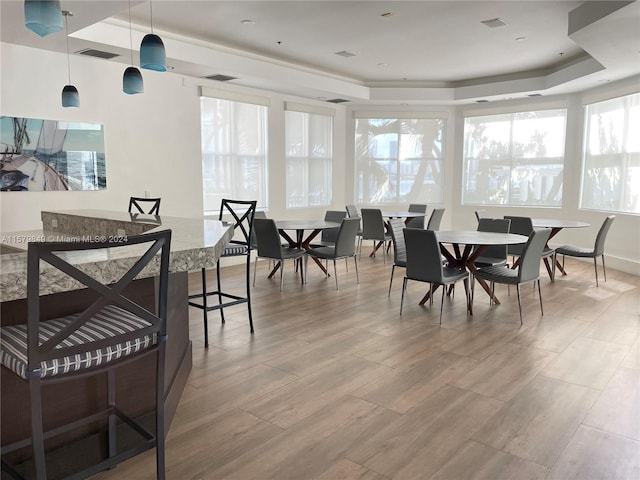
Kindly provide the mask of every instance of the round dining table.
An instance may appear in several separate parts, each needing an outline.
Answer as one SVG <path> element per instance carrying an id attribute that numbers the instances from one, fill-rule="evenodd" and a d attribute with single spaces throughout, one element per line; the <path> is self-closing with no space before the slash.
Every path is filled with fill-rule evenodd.
<path id="1" fill-rule="evenodd" d="M 322 220 L 275 220 L 276 226 L 282 238 L 286 240 L 291 248 L 297 248 L 307 250 L 311 249 L 310 244 L 315 237 L 325 229 L 340 227 L 341 223 Z M 316 257 L 312 258 L 325 274 L 328 274 L 323 264 Z M 268 278 L 272 277 L 280 267 L 280 262 L 278 262 L 269 275 Z M 296 230 L 295 239 L 291 237 L 287 231 L 291 231 Z M 306 237 L 304 231 L 310 231 Z"/>
<path id="2" fill-rule="evenodd" d="M 543 219 L 533 218 L 532 223 L 534 228 L 551 228 L 551 232 L 545 248 L 550 248 L 547 243 L 564 228 L 582 228 L 591 226 L 588 222 L 557 219 Z M 560 262 L 556 258 L 556 267 L 561 271 L 562 275 L 566 275 L 566 273 Z M 550 277 L 552 277 L 551 271 L 549 273 Z M 547 266 L 547 270 L 549 270 L 548 264 Z"/>
<path id="3" fill-rule="evenodd" d="M 469 230 L 467 231 L 437 231 L 436 236 L 440 245 L 441 252 L 447 260 L 449 267 L 453 268 L 466 269 L 472 274 L 477 269 L 475 261 L 489 245 L 519 244 L 528 242 L 528 237 L 524 235 L 505 233 Z M 477 279 L 477 281 L 496 304 L 500 304 L 499 300 L 491 290 L 488 284 L 482 279 Z M 429 299 L 431 292 L 430 290 L 422 299 L 419 304 L 424 305 Z M 469 314 L 473 314 L 471 301 L 468 305 Z M 452 252 L 444 245 L 450 245 L 454 248 Z M 465 246 L 461 250 L 461 245 Z"/>

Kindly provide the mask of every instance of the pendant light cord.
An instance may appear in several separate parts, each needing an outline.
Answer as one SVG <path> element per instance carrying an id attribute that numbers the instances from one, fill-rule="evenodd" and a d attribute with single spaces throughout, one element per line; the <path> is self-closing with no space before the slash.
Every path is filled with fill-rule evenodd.
<path id="1" fill-rule="evenodd" d="M 154 33 L 153 26 L 153 22 L 152 5 L 152 0 L 149 0 L 150 6 L 150 23 L 151 31 L 152 35 Z"/>
<path id="2" fill-rule="evenodd" d="M 132 33 L 131 14 L 131 0 L 129 0 L 128 5 L 129 3 L 129 13 L 130 33 L 130 48 L 131 62 L 132 67 L 133 65 L 133 59 L 132 40 Z"/>
<path id="3" fill-rule="evenodd" d="M 70 61 L 69 48 L 68 17 L 70 13 L 68 12 L 64 12 L 65 16 L 66 32 L 66 46 L 67 52 L 68 74 L 68 82 L 69 86 L 71 84 L 70 75 Z"/>

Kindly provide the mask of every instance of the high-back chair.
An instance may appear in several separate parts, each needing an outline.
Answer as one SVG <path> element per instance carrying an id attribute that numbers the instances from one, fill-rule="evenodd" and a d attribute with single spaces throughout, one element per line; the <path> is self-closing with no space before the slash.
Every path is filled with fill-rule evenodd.
<path id="1" fill-rule="evenodd" d="M 159 210 L 160 206 L 161 198 L 152 198 L 130 197 L 129 205 L 128 210 L 129 213 L 139 213 L 144 214 L 159 215 Z"/>
<path id="2" fill-rule="evenodd" d="M 335 243 L 339 229 L 339 226 L 334 228 L 326 228 L 322 230 L 321 237 L 320 241 L 313 241 L 311 246 L 333 246 Z M 324 221 L 330 222 L 341 223 L 342 219 L 347 217 L 347 211 L 340 211 L 328 210 L 325 212 Z"/>
<path id="3" fill-rule="evenodd" d="M 451 285 L 463 279 L 465 287 L 465 296 L 468 310 L 469 302 L 469 273 L 465 270 L 442 266 L 440 247 L 436 233 L 432 230 L 424 230 L 405 228 L 404 233 L 407 259 L 406 264 L 406 273 L 403 282 L 400 311 L 402 315 L 404 297 L 408 280 L 430 283 L 430 302 L 432 306 L 433 292 L 433 285 L 442 285 L 442 296 L 440 312 L 440 325 L 442 322 L 442 315 L 446 286 Z"/>
<path id="4" fill-rule="evenodd" d="M 593 258 L 596 282 L 596 286 L 599 287 L 598 280 L 597 257 L 601 255 L 602 261 L 604 278 L 606 282 L 606 273 L 604 253 L 604 246 L 608 232 L 615 218 L 615 215 L 611 215 L 606 217 L 601 226 L 596 237 L 594 247 L 592 248 L 585 248 L 569 245 L 565 245 L 560 247 L 555 250 L 556 254 L 563 254 L 563 271 L 564 269 L 564 265 L 565 255 L 576 257 L 589 258 Z"/>
<path id="5" fill-rule="evenodd" d="M 234 237 L 226 246 L 216 264 L 217 290 L 207 292 L 206 268 L 201 268 L 202 293 L 189 295 L 189 305 L 203 310 L 204 336 L 205 348 L 209 346 L 208 339 L 208 312 L 214 310 L 220 310 L 221 322 L 225 324 L 224 308 L 244 303 L 247 304 L 250 329 L 250 333 L 254 332 L 251 307 L 250 286 L 250 272 L 253 223 L 257 201 L 250 201 L 223 199 L 220 206 L 219 219 L 230 218 L 234 226 Z M 224 257 L 245 257 L 245 284 L 246 292 L 244 296 L 222 290 L 221 283 L 220 258 Z M 209 296 L 216 296 L 219 304 L 209 305 L 207 301 Z M 201 303 L 193 300 L 201 298 Z"/>
<path id="6" fill-rule="evenodd" d="M 541 314 L 543 315 L 543 307 L 540 286 L 540 264 L 544 248 L 549 238 L 551 229 L 539 229 L 532 232 L 522 250 L 519 265 L 516 270 L 510 269 L 503 266 L 491 266 L 478 269 L 474 271 L 474 278 L 480 278 L 485 280 L 491 282 L 492 300 L 495 289 L 495 283 L 500 283 L 510 285 L 516 285 L 520 318 L 520 323 L 523 324 L 520 291 L 520 285 L 531 282 L 537 282 L 539 295 Z"/>
<path id="7" fill-rule="evenodd" d="M 396 266 L 406 268 L 406 248 L 403 230 L 405 229 L 405 224 L 401 218 L 394 218 L 389 220 L 389 228 L 392 238 L 394 249 L 394 262 L 393 264 L 390 278 L 388 295 L 390 295 L 394 273 Z"/>
<path id="8" fill-rule="evenodd" d="M 410 219 L 406 224 L 406 228 L 413 228 L 424 229 L 425 223 L 425 215 L 420 215 L 422 216 L 417 216 Z M 408 212 L 412 212 L 426 214 L 427 208 L 427 204 L 410 204 L 408 208 Z"/>
<path id="9" fill-rule="evenodd" d="M 305 259 L 305 271 L 308 272 L 307 265 L 309 256 L 326 260 L 333 260 L 335 284 L 338 291 L 338 281 L 336 265 L 336 260 L 346 258 L 353 257 L 355 266 L 356 280 L 359 285 L 359 279 L 357 258 L 355 245 L 355 241 L 360 219 L 356 217 L 354 218 L 347 218 L 343 219 L 334 246 L 319 247 L 308 250 Z"/>
<path id="10" fill-rule="evenodd" d="M 494 265 L 506 265 L 508 256 L 507 253 L 507 244 L 503 245 L 489 245 L 482 251 L 480 256 L 475 259 L 475 265 L 479 267 L 484 267 Z M 480 218 L 477 229 L 478 231 L 500 233 L 510 233 L 510 225 L 511 221 L 508 219 L 500 219 Z"/>
<path id="11" fill-rule="evenodd" d="M 528 236 L 534 231 L 533 222 L 530 217 L 514 216 L 504 216 L 505 219 L 511 220 L 510 233 Z M 550 279 L 554 282 L 555 272 L 555 250 L 545 245 L 541 257 L 544 262 Z M 512 244 L 507 246 L 508 255 L 515 257 L 521 256 L 525 244 Z M 515 260 L 512 265 L 512 269 L 516 269 L 520 260 Z M 549 263 L 549 259 L 551 259 L 552 264 Z"/>
<path id="12" fill-rule="evenodd" d="M 279 233 L 274 220 L 270 219 L 254 218 L 254 232 L 257 243 L 257 254 L 255 260 L 253 285 L 255 285 L 258 258 L 265 258 L 273 260 L 278 260 L 280 263 L 280 292 L 283 288 L 283 282 L 284 260 L 289 259 L 296 260 L 305 255 L 306 251 L 298 248 L 282 247 Z M 301 267 L 301 283 L 304 283 L 304 272 Z"/>
<path id="13" fill-rule="evenodd" d="M 362 221 L 362 235 L 361 240 L 373 240 L 373 256 L 375 256 L 375 252 L 382 244 L 383 250 L 383 259 L 386 263 L 386 243 L 391 241 L 391 235 L 387 233 L 384 220 L 380 209 L 361 209 Z M 361 249 L 361 241 L 359 246 Z"/>
<path id="14" fill-rule="evenodd" d="M 164 392 L 168 277 L 171 230 L 124 238 L 114 242 L 52 242 L 32 243 L 28 244 L 27 291 L 27 323 L 2 327 L 0 337 L 0 358 L 2 366 L 26 382 L 29 392 L 31 439 L 2 447 L 3 454 L 32 445 L 35 476 L 38 480 L 47 478 L 47 462 L 45 456 L 44 440 L 103 421 L 107 424 L 108 456 L 92 466 L 64 478 L 85 478 L 109 468 L 148 449 L 156 449 L 156 478 L 165 479 L 165 455 Z M 107 381 L 95 380 L 86 384 L 96 386 L 95 396 L 105 395 L 103 410 L 86 418 L 74 419 L 68 424 L 45 431 L 43 425 L 56 424 L 55 419 L 43 418 L 43 400 L 41 392 L 45 385 L 78 379 L 102 374 Z M 151 432 L 122 411 L 116 395 L 116 367 L 151 355 L 155 355 L 154 381 L 155 391 L 155 431 Z M 61 275 L 85 285 L 91 294 L 92 303 L 85 309 L 69 316 L 52 319 L 40 319 L 40 279 L 42 275 Z M 142 248 L 139 258 L 117 280 L 102 272 L 111 279 L 104 282 L 68 262 L 74 253 L 106 248 L 117 257 L 117 250 L 131 246 Z M 127 296 L 126 289 L 145 268 L 154 268 L 158 277 L 155 306 L 152 312 Z M 116 434 L 118 418 L 142 437 L 142 441 L 118 445 Z M 10 468 L 3 460 L 3 470 Z M 4 404 L 3 408 L 18 408 Z"/>
<path id="15" fill-rule="evenodd" d="M 482 209 L 478 209 L 480 210 L 475 210 L 475 216 L 479 223 L 481 219 L 489 217 L 488 216 L 486 210 Z"/>
<path id="16" fill-rule="evenodd" d="M 361 217 L 360 213 L 355 205 L 346 205 L 345 208 L 347 215 L 348 218 L 357 218 L 355 217 L 361 218 Z M 360 222 L 358 230 L 356 235 L 358 238 L 359 243 L 361 243 L 362 229 L 362 223 Z"/>
<path id="17" fill-rule="evenodd" d="M 436 231 L 440 229 L 440 224 L 445 211 L 443 207 L 442 209 L 434 209 L 429 219 L 426 229 L 429 230 Z"/>

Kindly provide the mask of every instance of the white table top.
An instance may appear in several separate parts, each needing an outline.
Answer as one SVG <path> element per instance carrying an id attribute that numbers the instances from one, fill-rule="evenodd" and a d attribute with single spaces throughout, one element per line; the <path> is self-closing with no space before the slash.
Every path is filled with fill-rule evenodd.
<path id="1" fill-rule="evenodd" d="M 472 230 L 468 231 L 436 231 L 436 237 L 440 243 L 462 244 L 469 245 L 491 245 L 514 244 L 527 243 L 528 237 L 523 235 L 506 233 L 487 232 Z"/>
<path id="2" fill-rule="evenodd" d="M 566 220 L 556 219 L 538 219 L 534 218 L 532 221 L 534 228 L 578 228 L 587 227 L 591 225 L 585 222 L 577 221 Z"/>
<path id="3" fill-rule="evenodd" d="M 276 227 L 281 230 L 314 230 L 340 227 L 341 223 L 321 220 L 275 220 Z"/>
<path id="4" fill-rule="evenodd" d="M 389 218 L 407 218 L 422 217 L 426 216 L 426 213 L 415 212 L 403 211 L 382 211 L 382 216 Z"/>

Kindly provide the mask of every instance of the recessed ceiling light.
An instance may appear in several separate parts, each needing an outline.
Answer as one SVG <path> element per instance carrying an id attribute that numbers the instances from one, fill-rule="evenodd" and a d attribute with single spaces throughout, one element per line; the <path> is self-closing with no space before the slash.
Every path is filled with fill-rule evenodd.
<path id="1" fill-rule="evenodd" d="M 525 40 L 527 38 L 525 37 L 517 37 L 515 40 L 519 42 L 521 42 Z"/>
<path id="2" fill-rule="evenodd" d="M 355 56 L 356 54 L 343 50 L 344 51 L 334 52 L 334 53 L 339 56 L 345 57 L 346 58 Z"/>
<path id="3" fill-rule="evenodd" d="M 489 101 L 485 99 L 479 99 L 481 100 L 476 100 L 476 103 L 486 103 Z"/>
<path id="4" fill-rule="evenodd" d="M 249 25 L 253 25 L 255 22 L 253 20 L 249 19 L 245 19 L 240 22 L 242 24 Z"/>
<path id="5" fill-rule="evenodd" d="M 480 22 L 490 28 L 495 28 L 505 26 L 507 25 L 507 22 L 499 18 L 493 18 L 495 19 L 491 19 L 482 21 Z"/>

